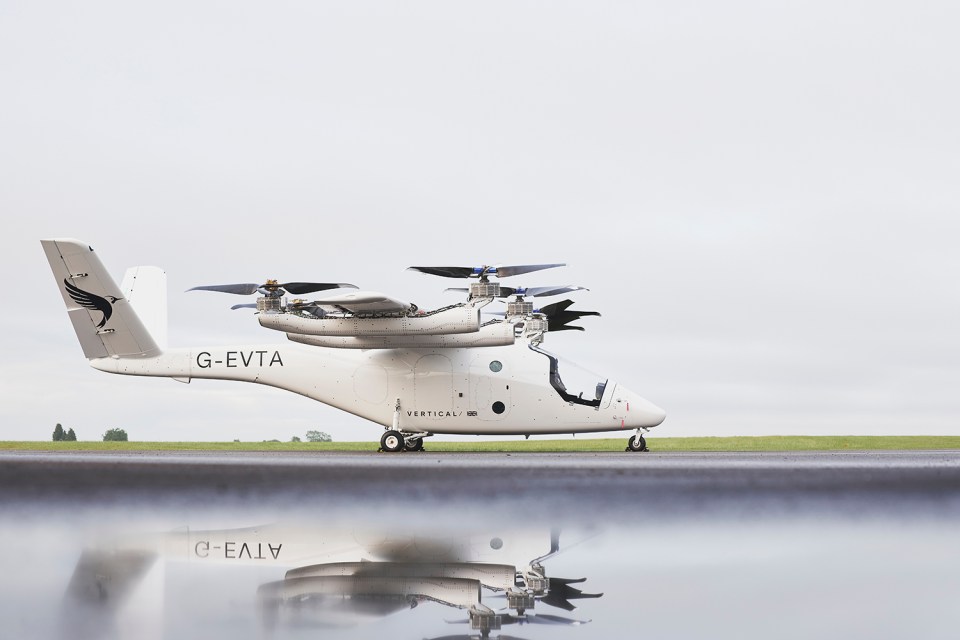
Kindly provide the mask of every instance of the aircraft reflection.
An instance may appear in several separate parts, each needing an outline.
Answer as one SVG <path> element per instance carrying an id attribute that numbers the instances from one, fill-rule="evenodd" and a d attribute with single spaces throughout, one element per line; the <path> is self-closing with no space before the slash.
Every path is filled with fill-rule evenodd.
<path id="1" fill-rule="evenodd" d="M 590 621 L 542 611 L 549 608 L 573 611 L 578 600 L 602 597 L 600 593 L 585 593 L 575 586 L 586 579 L 549 576 L 544 563 L 561 551 L 559 531 L 459 534 L 435 530 L 428 535 L 390 530 L 340 530 L 300 524 L 214 530 L 178 529 L 170 532 L 118 537 L 91 545 L 83 551 L 68 586 L 62 616 L 64 635 L 87 638 L 115 636 L 113 621 L 142 580 L 156 564 L 186 562 L 193 564 L 257 566 L 283 572 L 281 579 L 251 584 L 263 635 L 283 636 L 284 630 L 309 628 L 326 629 L 346 628 L 376 621 L 430 602 L 461 610 L 467 616 L 445 623 L 468 625 L 472 634 L 447 636 L 442 638 L 486 638 L 506 626 L 576 626 Z M 215 599 L 216 591 L 203 594 Z M 497 634 L 503 640 L 512 636 Z"/>

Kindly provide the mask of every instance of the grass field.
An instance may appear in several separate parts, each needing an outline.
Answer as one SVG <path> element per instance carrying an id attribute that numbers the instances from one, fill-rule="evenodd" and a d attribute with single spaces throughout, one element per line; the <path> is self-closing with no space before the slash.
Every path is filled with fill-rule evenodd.
<path id="1" fill-rule="evenodd" d="M 652 452 L 725 452 L 883 450 L 931 450 L 960 449 L 960 436 L 762 436 L 758 437 L 724 437 L 648 438 L 648 445 Z M 100 442 L 0 441 L 0 451 L 62 451 L 66 452 L 107 451 L 147 452 L 152 451 L 197 451 L 270 452 L 377 451 L 378 442 L 341 442 L 327 443 L 285 442 Z M 595 452 L 623 452 L 627 438 L 610 439 L 574 439 L 552 440 L 472 441 L 448 442 L 426 440 L 426 449 L 432 452 L 563 452 L 572 451 Z"/>

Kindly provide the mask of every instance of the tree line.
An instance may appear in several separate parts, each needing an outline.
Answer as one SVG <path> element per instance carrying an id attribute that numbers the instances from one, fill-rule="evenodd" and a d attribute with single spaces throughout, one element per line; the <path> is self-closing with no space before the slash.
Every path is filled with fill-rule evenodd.
<path id="1" fill-rule="evenodd" d="M 65 431 L 60 423 L 56 423 L 51 439 L 55 442 L 66 441 L 77 442 L 77 437 L 73 427 Z M 106 431 L 102 436 L 103 441 L 128 441 L 128 434 L 124 429 L 118 428 L 113 428 Z M 306 431 L 306 438 L 308 442 L 332 442 L 332 437 L 327 433 L 315 430 Z M 297 436 L 293 436 L 290 442 L 299 442 L 302 440 Z"/>
<path id="2" fill-rule="evenodd" d="M 60 423 L 57 423 L 53 431 L 52 440 L 56 442 L 61 441 L 77 441 L 76 433 L 72 427 L 67 431 L 65 431 Z"/>
<path id="3" fill-rule="evenodd" d="M 73 442 L 77 441 L 77 437 L 73 427 L 65 431 L 60 423 L 57 423 L 52 434 L 52 441 L 56 442 L 65 441 Z M 102 436 L 103 441 L 128 441 L 128 437 L 127 433 L 124 429 L 114 428 L 106 431 Z"/>

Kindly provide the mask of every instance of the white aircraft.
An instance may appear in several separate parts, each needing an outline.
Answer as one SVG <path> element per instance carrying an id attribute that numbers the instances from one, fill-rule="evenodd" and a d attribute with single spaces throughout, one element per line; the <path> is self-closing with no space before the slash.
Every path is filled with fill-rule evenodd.
<path id="1" fill-rule="evenodd" d="M 516 435 L 600 432 L 634 430 L 626 450 L 647 451 L 644 432 L 665 420 L 665 411 L 615 382 L 588 372 L 541 348 L 547 331 L 583 328 L 568 324 L 583 316 L 600 314 L 569 310 L 570 299 L 537 310 L 525 297 L 560 295 L 582 287 L 510 288 L 490 280 L 555 267 L 561 264 L 485 267 L 410 267 L 415 271 L 452 278 L 473 278 L 466 302 L 426 312 L 407 302 L 342 283 L 269 282 L 198 287 L 194 289 L 247 295 L 260 292 L 257 302 L 233 307 L 255 307 L 260 325 L 285 333 L 290 343 L 166 348 L 166 275 L 157 267 L 131 267 L 118 288 L 89 244 L 73 239 L 49 239 L 41 241 L 86 358 L 97 370 L 128 375 L 169 377 L 186 383 L 195 378 L 253 382 L 292 391 L 383 425 L 381 451 L 422 450 L 425 437 L 437 434 Z M 483 322 L 480 310 L 494 300 L 510 297 L 504 317 Z M 326 291 L 318 301 L 288 300 L 286 294 L 299 295 Z"/>
<path id="2" fill-rule="evenodd" d="M 223 608 L 217 584 L 249 582 L 249 573 L 231 569 L 240 567 L 266 569 L 259 577 L 282 571 L 268 582 L 254 581 L 262 627 L 272 631 L 279 627 L 333 629 L 374 622 L 429 602 L 463 610 L 468 618 L 447 622 L 467 624 L 483 636 L 510 624 L 580 625 L 589 621 L 543 612 L 544 606 L 573 612 L 582 600 L 601 598 L 603 593 L 586 593 L 577 588 L 587 578 L 564 578 L 547 574 L 544 563 L 561 552 L 559 528 L 548 531 L 513 529 L 469 533 L 432 524 L 430 532 L 406 529 L 397 523 L 385 528 L 354 527 L 343 529 L 311 521 L 233 529 L 198 530 L 183 526 L 167 532 L 112 535 L 88 544 L 79 558 L 63 599 L 64 637 L 92 638 L 106 636 L 153 566 L 186 563 L 207 569 L 205 587 L 186 597 L 202 597 L 204 616 Z M 148 608 L 163 607 L 164 602 L 153 602 Z"/>

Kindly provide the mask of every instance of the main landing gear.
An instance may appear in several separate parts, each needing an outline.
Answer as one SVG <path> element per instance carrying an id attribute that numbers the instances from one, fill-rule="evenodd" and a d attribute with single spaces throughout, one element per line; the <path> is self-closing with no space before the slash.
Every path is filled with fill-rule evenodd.
<path id="1" fill-rule="evenodd" d="M 378 451 L 391 453 L 403 451 L 410 451 L 412 452 L 424 450 L 423 439 L 434 434 L 427 432 L 412 432 L 402 430 L 400 426 L 401 408 L 401 403 L 400 398 L 397 398 L 393 417 L 392 428 L 385 431 L 380 440 L 380 447 Z"/>
<path id="2" fill-rule="evenodd" d="M 423 439 L 432 434 L 426 433 L 405 433 L 392 429 L 384 432 L 380 440 L 380 447 L 379 451 L 392 453 L 403 451 L 424 451 Z"/>
<path id="3" fill-rule="evenodd" d="M 648 452 L 649 450 L 646 445 L 646 441 L 643 435 L 638 430 L 636 434 L 629 439 L 625 451 L 640 452 Z"/>

